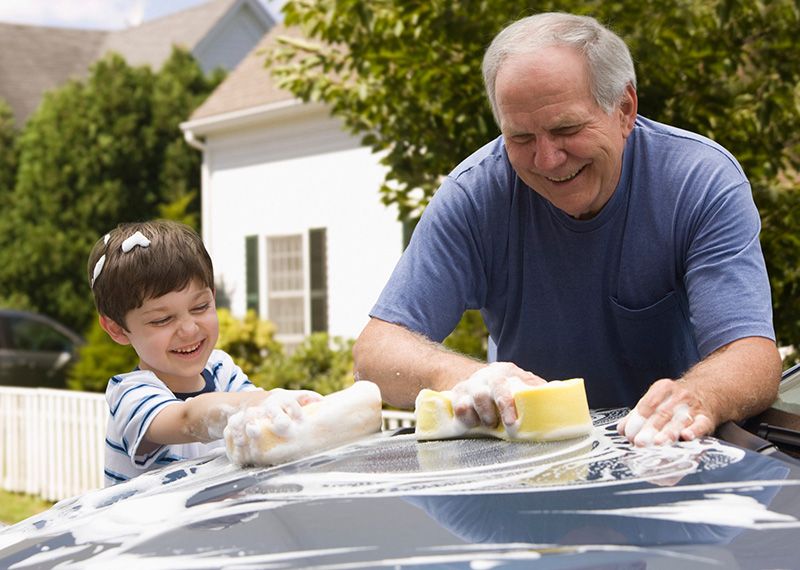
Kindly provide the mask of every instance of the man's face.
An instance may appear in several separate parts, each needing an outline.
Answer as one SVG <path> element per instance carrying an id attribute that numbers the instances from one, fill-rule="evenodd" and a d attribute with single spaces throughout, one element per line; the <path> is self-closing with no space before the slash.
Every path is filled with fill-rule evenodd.
<path id="1" fill-rule="evenodd" d="M 142 306 L 129 312 L 126 317 L 128 331 L 114 328 L 120 339 L 109 331 L 117 342 L 133 345 L 140 359 L 140 368 L 152 371 L 175 392 L 196 391 L 201 373 L 218 339 L 219 327 L 213 291 L 193 280 L 184 290 L 172 292 L 160 297 L 146 300 Z"/>
<path id="2" fill-rule="evenodd" d="M 591 93 L 587 68 L 582 56 L 572 49 L 565 47 L 549 47 L 535 56 L 512 56 L 503 63 L 497 75 L 495 92 L 498 113 L 509 159 L 518 176 L 532 189 L 567 214 L 578 219 L 591 218 L 601 210 L 613 194 L 620 176 L 624 143 L 632 130 L 636 115 L 637 101 L 634 89 L 629 86 L 621 103 L 608 115 L 596 103 Z"/>

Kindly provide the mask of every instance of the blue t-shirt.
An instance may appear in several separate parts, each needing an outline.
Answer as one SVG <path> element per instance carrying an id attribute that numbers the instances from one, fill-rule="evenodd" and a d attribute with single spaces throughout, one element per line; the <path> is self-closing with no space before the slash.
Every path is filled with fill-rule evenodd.
<path id="1" fill-rule="evenodd" d="M 652 382 L 660 378 L 678 378 L 703 357 L 734 340 L 754 335 L 774 339 L 769 284 L 758 237 L 760 222 L 747 179 L 736 159 L 718 144 L 701 136 L 639 117 L 624 149 L 621 177 L 616 190 L 604 208 L 592 220 L 574 220 L 528 187 L 513 171 L 501 137 L 474 153 L 447 177 L 425 211 L 406 250 L 370 315 L 442 341 L 453 329 L 466 309 L 480 309 L 496 351 L 496 360 L 512 362 L 547 379 L 585 378 L 590 407 L 633 406 Z"/>

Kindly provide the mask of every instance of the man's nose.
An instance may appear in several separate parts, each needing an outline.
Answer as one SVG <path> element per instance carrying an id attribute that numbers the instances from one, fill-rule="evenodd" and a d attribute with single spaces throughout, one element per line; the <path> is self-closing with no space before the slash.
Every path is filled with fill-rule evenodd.
<path id="1" fill-rule="evenodd" d="M 566 158 L 566 153 L 556 141 L 552 137 L 544 136 L 537 137 L 535 151 L 534 164 L 538 171 L 546 172 L 552 170 L 562 165 Z"/>

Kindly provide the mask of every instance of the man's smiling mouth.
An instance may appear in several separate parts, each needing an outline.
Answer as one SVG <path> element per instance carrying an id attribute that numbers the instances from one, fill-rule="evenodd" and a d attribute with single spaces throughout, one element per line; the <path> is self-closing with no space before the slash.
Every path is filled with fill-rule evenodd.
<path id="1" fill-rule="evenodd" d="M 586 164 L 573 173 L 564 177 L 558 178 L 550 177 L 546 177 L 550 182 L 560 183 L 570 181 L 576 177 L 586 168 Z"/>

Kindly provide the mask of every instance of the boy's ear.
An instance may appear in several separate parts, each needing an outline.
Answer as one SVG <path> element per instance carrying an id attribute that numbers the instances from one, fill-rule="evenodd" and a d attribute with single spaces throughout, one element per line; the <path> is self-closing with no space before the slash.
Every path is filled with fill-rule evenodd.
<path id="1" fill-rule="evenodd" d="M 129 345 L 130 341 L 127 336 L 124 328 L 111 319 L 103 315 L 99 315 L 99 321 L 100 325 L 115 342 L 122 345 Z"/>

